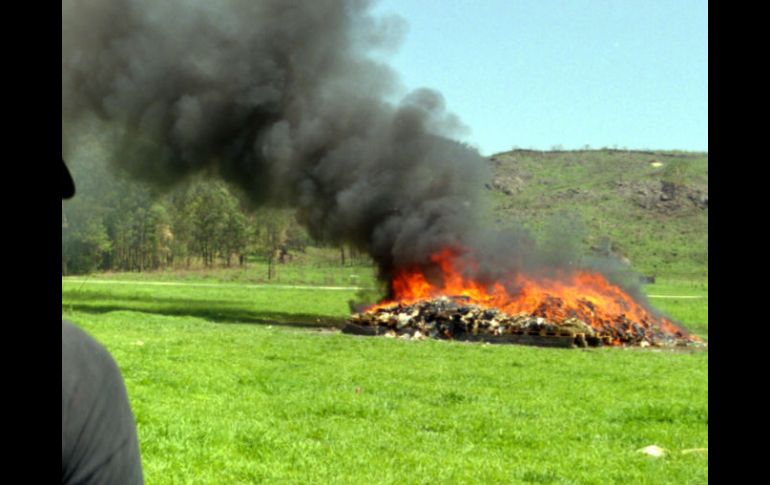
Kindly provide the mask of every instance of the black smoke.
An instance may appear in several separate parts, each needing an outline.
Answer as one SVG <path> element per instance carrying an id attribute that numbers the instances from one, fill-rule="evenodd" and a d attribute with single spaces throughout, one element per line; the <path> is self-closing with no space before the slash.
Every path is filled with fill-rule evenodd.
<path id="1" fill-rule="evenodd" d="M 477 280 L 498 281 L 517 271 L 535 272 L 554 267 L 570 270 L 579 264 L 564 247 L 579 244 L 571 235 L 560 235 L 558 251 L 539 250 L 523 230 L 503 234 L 483 228 L 479 218 L 485 211 L 480 191 L 488 177 L 488 165 L 476 150 L 452 140 L 464 129 L 456 116 L 446 111 L 443 97 L 433 90 L 420 89 L 399 97 L 402 88 L 396 74 L 373 56 L 378 51 L 393 51 L 404 28 L 398 19 L 373 17 L 369 0 L 63 0 L 62 5 L 62 93 L 63 147 L 65 159 L 86 132 L 94 134 L 111 162 L 140 179 L 167 187 L 199 171 L 211 171 L 245 190 L 254 203 L 296 208 L 298 217 L 315 238 L 352 244 L 374 257 L 386 282 L 396 266 L 429 265 L 431 255 L 446 247 L 468 249 Z"/>
<path id="2" fill-rule="evenodd" d="M 475 215 L 480 209 L 478 194 L 486 176 L 486 164 L 476 151 L 451 139 L 462 127 L 455 116 L 447 112 L 441 94 L 421 88 L 393 102 L 401 87 L 393 70 L 373 60 L 372 51 L 394 48 L 403 29 L 398 19 L 377 19 L 369 14 L 370 2 L 362 0 L 221 0 L 217 1 L 147 0 L 65 0 L 62 4 L 62 104 L 64 157 L 83 131 L 96 129 L 113 162 L 139 178 L 161 185 L 170 185 L 196 172 L 215 169 L 223 178 L 243 188 L 255 203 L 296 207 L 298 216 L 316 238 L 352 243 L 372 255 L 386 275 L 393 266 L 424 263 L 429 255 L 445 245 L 464 245 L 464 235 L 474 233 Z"/>

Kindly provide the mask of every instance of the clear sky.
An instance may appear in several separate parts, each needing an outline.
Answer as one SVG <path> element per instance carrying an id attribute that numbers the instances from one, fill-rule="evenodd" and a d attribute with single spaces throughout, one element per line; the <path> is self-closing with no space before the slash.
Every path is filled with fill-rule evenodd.
<path id="1" fill-rule="evenodd" d="M 430 87 L 443 93 L 450 111 L 458 114 L 470 131 L 462 140 L 479 148 L 484 156 L 516 147 L 546 149 L 559 145 L 566 149 L 612 147 L 708 151 L 708 1 L 700 0 L 378 0 L 374 10 L 376 14 L 397 14 L 409 24 L 400 48 L 386 60 L 400 75 L 407 88 Z"/>

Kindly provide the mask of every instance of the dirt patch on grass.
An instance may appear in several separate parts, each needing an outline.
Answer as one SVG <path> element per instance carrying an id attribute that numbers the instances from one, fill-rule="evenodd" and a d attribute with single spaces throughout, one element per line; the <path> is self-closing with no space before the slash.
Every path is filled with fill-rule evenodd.
<path id="1" fill-rule="evenodd" d="M 620 181 L 616 183 L 616 188 L 621 197 L 631 200 L 637 207 L 667 215 L 676 215 L 696 211 L 708 210 L 708 189 L 701 189 L 665 181 L 636 181 L 632 182 Z"/>

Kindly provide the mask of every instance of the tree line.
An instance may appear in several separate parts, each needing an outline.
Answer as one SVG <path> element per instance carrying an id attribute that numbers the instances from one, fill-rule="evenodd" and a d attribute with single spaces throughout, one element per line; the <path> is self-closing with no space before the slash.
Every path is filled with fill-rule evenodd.
<path id="1" fill-rule="evenodd" d="M 322 246 L 322 242 L 314 241 L 296 221 L 291 210 L 272 208 L 249 209 L 242 195 L 221 181 L 209 178 L 194 179 L 163 193 L 157 193 L 148 186 L 119 177 L 102 165 L 83 160 L 73 170 L 77 188 L 76 197 L 62 202 L 62 274 L 66 275 L 105 271 L 146 271 L 162 269 L 245 265 L 250 259 L 268 262 L 268 278 L 272 277 L 273 265 L 285 262 L 292 252 L 303 251 L 308 246 Z M 342 265 L 346 262 L 345 250 L 341 249 L 340 256 Z"/>

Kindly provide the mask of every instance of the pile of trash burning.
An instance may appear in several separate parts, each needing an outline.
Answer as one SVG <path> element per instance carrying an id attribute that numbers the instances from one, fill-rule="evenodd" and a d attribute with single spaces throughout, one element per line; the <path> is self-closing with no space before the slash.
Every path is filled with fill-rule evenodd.
<path id="1" fill-rule="evenodd" d="M 369 310 L 351 316 L 343 332 L 364 335 L 380 335 L 405 339 L 448 339 L 563 347 L 581 347 L 609 345 L 662 346 L 670 347 L 697 344 L 696 340 L 680 332 L 670 333 L 648 321 L 634 322 L 622 316 L 613 322 L 600 322 L 600 328 L 595 328 L 574 315 L 555 322 L 540 314 L 525 312 L 510 315 L 495 308 L 487 308 L 470 303 L 466 297 L 441 297 L 409 303 L 395 303 L 384 306 L 378 305 Z"/>

